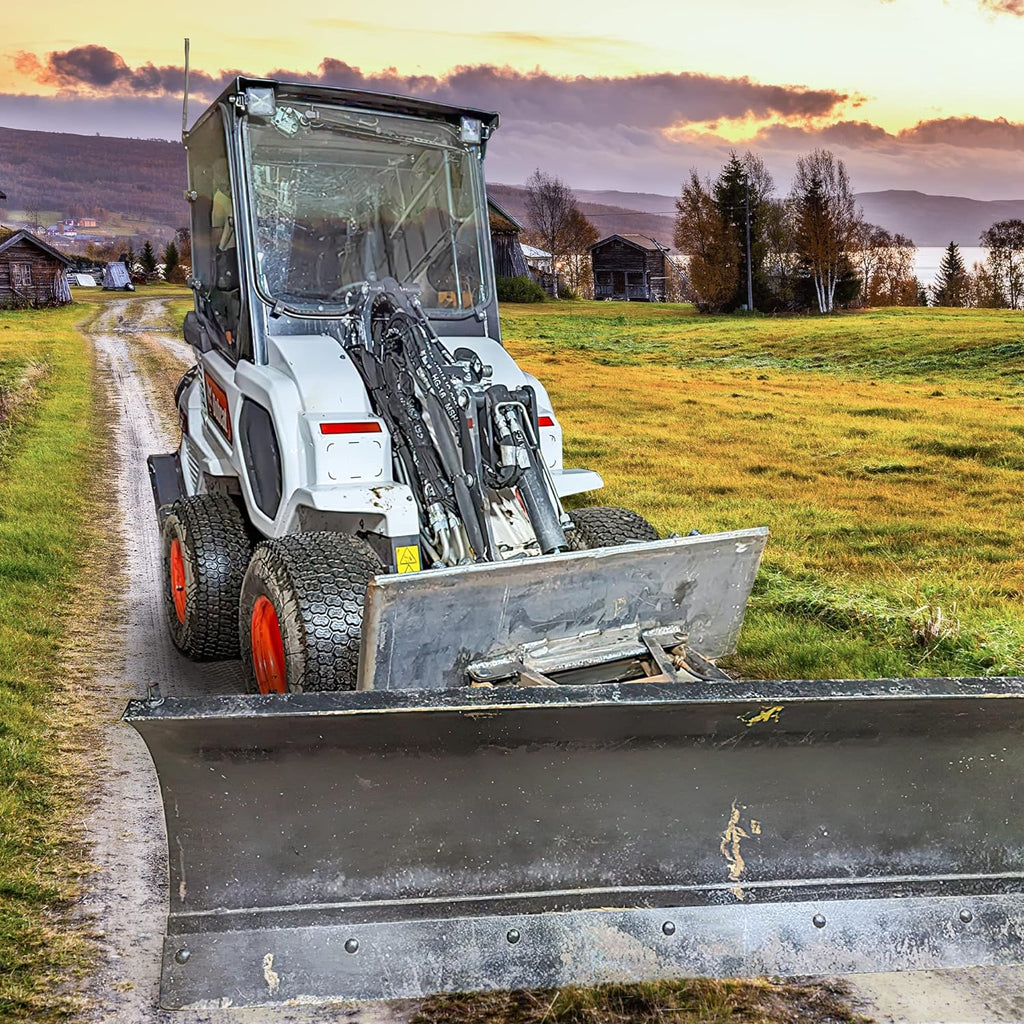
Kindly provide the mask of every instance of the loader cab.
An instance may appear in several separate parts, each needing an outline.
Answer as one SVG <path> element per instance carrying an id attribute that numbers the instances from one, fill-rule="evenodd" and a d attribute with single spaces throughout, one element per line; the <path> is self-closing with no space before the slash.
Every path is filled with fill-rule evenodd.
<path id="1" fill-rule="evenodd" d="M 330 332 L 324 321 L 339 321 L 359 284 L 392 277 L 416 297 L 440 336 L 500 338 L 483 171 L 485 141 L 498 122 L 495 114 L 377 94 L 238 78 L 187 134 L 192 211 L 193 273 L 197 310 L 217 326 L 212 342 L 232 363 L 243 357 L 265 363 L 268 336 Z"/>

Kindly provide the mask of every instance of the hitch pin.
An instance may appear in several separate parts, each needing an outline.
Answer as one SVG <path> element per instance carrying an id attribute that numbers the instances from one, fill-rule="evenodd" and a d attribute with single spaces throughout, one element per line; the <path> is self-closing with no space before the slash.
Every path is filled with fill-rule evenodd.
<path id="1" fill-rule="evenodd" d="M 159 683 L 155 682 L 151 682 L 147 684 L 147 703 L 149 707 L 154 709 L 159 707 L 163 704 L 165 699 L 161 692 Z"/>

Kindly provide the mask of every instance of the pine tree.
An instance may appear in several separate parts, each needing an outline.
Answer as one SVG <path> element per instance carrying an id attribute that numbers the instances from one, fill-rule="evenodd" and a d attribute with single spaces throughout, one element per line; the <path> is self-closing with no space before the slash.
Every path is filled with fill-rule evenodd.
<path id="1" fill-rule="evenodd" d="M 939 266 L 939 271 L 932 289 L 933 300 L 936 306 L 951 307 L 963 307 L 968 303 L 969 277 L 956 242 L 951 241 L 945 251 Z"/>
<path id="2" fill-rule="evenodd" d="M 733 151 L 713 187 L 713 196 L 722 219 L 729 227 L 739 254 L 738 262 L 732 270 L 736 278 L 734 295 L 728 307 L 733 309 L 746 306 L 748 301 L 747 286 L 748 259 L 747 246 L 747 219 L 749 213 L 750 243 L 750 262 L 754 307 L 762 309 L 767 305 L 774 305 L 765 276 L 764 266 L 767 247 L 764 240 L 764 209 L 773 188 L 770 177 L 760 160 L 748 152 L 741 161 Z"/>
<path id="3" fill-rule="evenodd" d="M 178 248 L 173 240 L 168 243 L 163 252 L 164 274 L 165 281 L 172 281 L 180 260 Z"/>
<path id="4" fill-rule="evenodd" d="M 157 260 L 151 243 L 148 239 L 145 243 L 139 256 L 139 262 L 144 272 L 151 273 L 155 271 L 157 266 Z"/>

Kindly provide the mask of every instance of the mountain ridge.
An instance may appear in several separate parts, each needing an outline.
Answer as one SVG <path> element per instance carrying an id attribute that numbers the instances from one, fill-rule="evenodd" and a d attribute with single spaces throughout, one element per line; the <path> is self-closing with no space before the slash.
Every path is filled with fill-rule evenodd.
<path id="1" fill-rule="evenodd" d="M 183 195 L 186 179 L 184 150 L 179 143 L 153 139 L 131 139 L 0 127 L 0 190 L 7 193 L 6 207 L 0 207 L 0 221 L 5 212 L 37 210 L 50 221 L 68 216 L 97 218 L 100 235 L 147 237 L 164 242 L 189 219 Z M 1024 219 L 1024 199 L 978 200 L 957 196 L 936 196 L 908 188 L 858 193 L 855 198 L 868 221 L 908 236 L 919 246 L 945 246 L 951 239 L 962 245 L 977 245 L 980 234 L 996 221 L 1013 218 Z M 600 235 L 635 233 L 654 238 L 670 248 L 673 244 L 675 196 L 610 189 L 573 189 L 582 210 L 593 222 Z M 489 195 L 525 224 L 525 187 L 496 182 L 488 186 Z"/>

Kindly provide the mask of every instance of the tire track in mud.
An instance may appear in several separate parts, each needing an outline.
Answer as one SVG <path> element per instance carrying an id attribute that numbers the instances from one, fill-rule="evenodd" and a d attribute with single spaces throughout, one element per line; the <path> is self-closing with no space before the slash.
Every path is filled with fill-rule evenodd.
<path id="1" fill-rule="evenodd" d="M 172 645 L 164 620 L 160 545 L 145 459 L 148 454 L 173 451 L 175 443 L 153 403 L 137 355 L 144 340 L 133 333 L 134 329 L 160 344 L 187 368 L 193 361 L 189 347 L 139 321 L 160 320 L 165 303 L 136 297 L 107 304 L 90 333 L 116 415 L 111 425 L 118 462 L 111 476 L 116 489 L 110 509 L 111 542 L 120 546 L 126 582 L 121 620 L 112 625 L 121 654 L 97 682 L 96 714 L 101 723 L 107 768 L 86 814 L 85 833 L 97 871 L 84 884 L 83 911 L 98 937 L 99 956 L 95 974 L 84 987 L 92 1007 L 87 1019 L 105 1024 L 309 1024 L 339 1020 L 355 1024 L 399 1024 L 410 1019 L 411 1007 L 383 1004 L 241 1010 L 163 1011 L 157 1007 L 160 962 L 167 909 L 167 875 L 164 821 L 153 765 L 138 733 L 119 719 L 128 698 L 145 696 L 147 683 L 158 682 L 165 696 L 201 696 L 244 691 L 244 679 L 238 661 L 198 664 L 185 660 Z"/>

